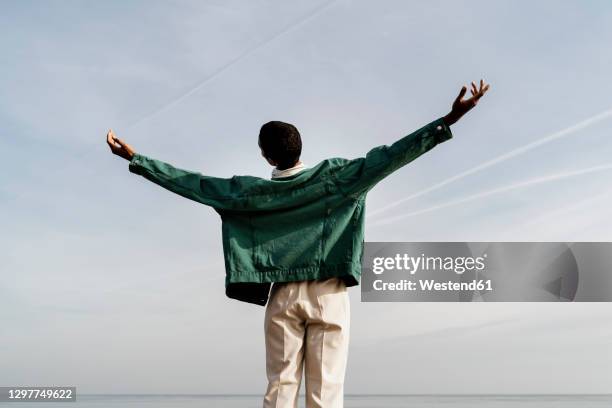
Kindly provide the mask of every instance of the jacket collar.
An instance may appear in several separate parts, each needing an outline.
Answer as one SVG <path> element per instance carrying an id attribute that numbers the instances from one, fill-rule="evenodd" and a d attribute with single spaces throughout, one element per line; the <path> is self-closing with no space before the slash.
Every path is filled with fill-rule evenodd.
<path id="1" fill-rule="evenodd" d="M 298 162 L 295 166 L 294 166 L 290 168 L 282 170 L 278 170 L 276 167 L 272 171 L 272 179 L 281 178 L 291 176 L 298 173 L 303 170 L 307 167 L 303 162 L 299 161 Z"/>

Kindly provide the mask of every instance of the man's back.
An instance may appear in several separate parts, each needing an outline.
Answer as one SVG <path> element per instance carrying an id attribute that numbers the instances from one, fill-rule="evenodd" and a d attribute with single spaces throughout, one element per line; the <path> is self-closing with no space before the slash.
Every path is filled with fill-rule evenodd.
<path id="1" fill-rule="evenodd" d="M 229 297 L 262 305 L 266 304 L 270 282 L 302 281 L 335 277 L 343 280 L 347 286 L 357 285 L 360 279 L 364 234 L 365 198 L 370 189 L 385 177 L 452 136 L 450 129 L 442 119 L 438 119 L 402 138 L 390 146 L 380 146 L 373 149 L 364 157 L 351 160 L 340 158 L 327 159 L 314 166 L 291 176 L 271 180 L 249 176 L 234 176 L 230 178 L 216 178 L 179 169 L 167 164 L 136 153 L 130 162 L 130 171 L 141 175 L 160 185 L 186 197 L 213 207 L 222 217 L 222 232 L 226 274 L 226 293 Z"/>

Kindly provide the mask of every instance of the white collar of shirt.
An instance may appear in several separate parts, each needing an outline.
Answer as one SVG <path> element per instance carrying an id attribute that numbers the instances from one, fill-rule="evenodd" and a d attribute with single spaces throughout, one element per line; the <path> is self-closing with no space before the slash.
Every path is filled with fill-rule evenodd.
<path id="1" fill-rule="evenodd" d="M 298 162 L 298 163 L 294 166 L 290 168 L 282 170 L 278 170 L 276 167 L 272 171 L 272 177 L 273 179 L 291 176 L 298 173 L 306 168 L 306 166 L 303 162 L 299 161 Z"/>

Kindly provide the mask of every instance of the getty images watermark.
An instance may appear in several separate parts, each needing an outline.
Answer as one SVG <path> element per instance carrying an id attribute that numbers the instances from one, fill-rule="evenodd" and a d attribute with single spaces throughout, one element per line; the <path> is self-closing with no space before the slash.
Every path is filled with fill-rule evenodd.
<path id="1" fill-rule="evenodd" d="M 366 242 L 364 249 L 362 265 L 361 299 L 366 302 L 400 302 L 423 301 L 446 302 L 496 301 L 612 301 L 612 243 L 590 242 L 571 243 L 549 242 L 429 242 L 418 243 L 383 242 Z"/>

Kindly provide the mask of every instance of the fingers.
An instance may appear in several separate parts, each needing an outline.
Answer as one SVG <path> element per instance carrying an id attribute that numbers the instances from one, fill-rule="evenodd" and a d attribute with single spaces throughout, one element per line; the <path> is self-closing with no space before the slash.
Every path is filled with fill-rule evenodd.
<path id="1" fill-rule="evenodd" d="M 466 99 L 462 99 L 467 92 L 467 88 L 464 84 L 459 94 L 455 100 L 452 107 L 452 111 L 459 117 L 460 117 L 467 112 L 477 105 L 479 100 L 489 89 L 490 85 L 485 83 L 484 79 L 480 79 L 478 85 L 472 80 L 469 86 L 470 88 L 471 97 Z"/>
<path id="2" fill-rule="evenodd" d="M 114 134 L 112 130 L 109 130 L 107 134 L 107 143 L 111 149 L 113 151 L 119 147 L 115 144 Z"/>
<path id="3" fill-rule="evenodd" d="M 463 85 L 455 101 L 456 102 L 460 101 L 463 97 L 465 94 L 467 90 L 467 87 Z"/>
<path id="4" fill-rule="evenodd" d="M 486 92 L 489 88 L 489 85 L 485 85 L 487 86 L 484 86 L 480 92 L 479 96 L 477 97 L 480 98 L 486 93 Z"/>
<path id="5" fill-rule="evenodd" d="M 107 132 L 107 143 L 111 149 L 112 153 L 120 156 L 125 158 L 125 152 L 130 150 L 125 146 L 129 146 L 122 141 L 116 137 L 112 129 Z"/>
<path id="6" fill-rule="evenodd" d="M 108 133 L 107 136 L 107 142 L 117 148 L 122 147 L 120 148 L 125 148 L 129 147 L 129 145 L 117 137 L 111 129 Z"/>
<path id="7" fill-rule="evenodd" d="M 487 91 L 489 89 L 490 85 L 485 83 L 483 79 L 481 79 L 480 82 L 480 88 L 477 95 L 476 94 L 476 99 L 480 99 Z"/>

